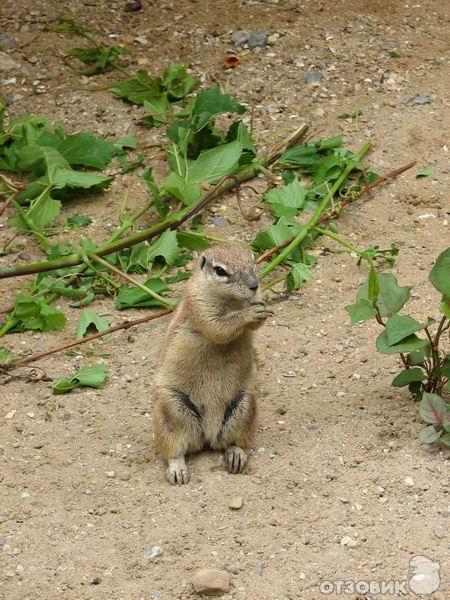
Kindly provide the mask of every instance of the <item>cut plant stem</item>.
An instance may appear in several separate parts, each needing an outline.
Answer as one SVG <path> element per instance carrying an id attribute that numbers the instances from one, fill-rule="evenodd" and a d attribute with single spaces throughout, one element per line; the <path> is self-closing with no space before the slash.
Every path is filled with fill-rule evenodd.
<path id="1" fill-rule="evenodd" d="M 341 188 L 348 176 L 358 165 L 362 159 L 371 149 L 371 144 L 365 144 L 348 164 L 333 185 L 327 195 L 317 207 L 313 215 L 305 226 L 281 252 L 267 265 L 263 268 L 259 274 L 260 278 L 264 278 L 289 257 L 290 254 L 298 248 L 298 247 L 316 225 L 323 214 L 328 208 L 332 202 L 334 195 Z"/>
<path id="2" fill-rule="evenodd" d="M 46 351 L 40 352 L 22 359 L 0 366 L 0 372 L 4 373 L 16 367 L 28 364 L 50 355 L 57 353 L 93 340 L 114 332 L 124 329 L 128 329 L 132 327 L 169 314 L 173 311 L 169 309 L 164 309 L 146 316 L 139 319 L 132 320 L 116 325 L 104 330 L 85 337 L 54 348 Z"/>
<path id="3" fill-rule="evenodd" d="M 336 241 L 348 249 L 349 251 L 361 256 L 362 253 L 355 247 L 346 240 L 340 236 L 330 231 L 316 226 L 311 229 L 321 235 L 324 235 Z"/>
<path id="4" fill-rule="evenodd" d="M 120 277 L 124 279 L 143 290 L 146 293 L 165 306 L 173 310 L 176 306 L 174 302 L 171 302 L 152 290 L 150 288 L 136 280 L 134 278 L 120 270 L 115 267 L 102 258 L 92 253 L 87 253 L 87 256 L 94 261 L 102 265 L 113 272 Z"/>
<path id="5" fill-rule="evenodd" d="M 283 151 L 279 146 L 267 156 L 261 157 L 252 165 L 244 167 L 239 174 L 230 178 L 224 177 L 197 202 L 193 205 L 185 208 L 178 213 L 170 215 L 160 222 L 150 227 L 122 239 L 102 245 L 95 249 L 96 256 L 104 256 L 132 246 L 143 241 L 151 239 L 169 229 L 177 228 L 208 205 L 219 196 L 233 188 L 236 184 L 240 184 L 258 175 L 261 166 L 266 167 L 276 161 Z M 76 253 L 51 261 L 44 261 L 26 264 L 0 272 L 0 279 L 42 272 L 79 265 L 83 262 L 82 253 Z M 283 148 L 288 148 L 302 138 L 308 129 L 307 125 L 303 125 L 289 139 Z"/>
<path id="6" fill-rule="evenodd" d="M 362 194 L 396 176 L 413 167 L 416 163 L 416 161 L 411 161 L 411 162 L 388 173 L 378 178 L 378 179 L 362 188 L 357 193 L 347 197 L 343 197 L 339 205 L 339 210 L 358 199 Z M 272 248 L 267 250 L 257 258 L 257 263 L 260 263 L 268 259 L 282 249 L 289 245 L 294 238 L 290 238 Z M 334 215 L 326 212 L 318 221 L 317 225 L 323 224 L 330 220 Z"/>

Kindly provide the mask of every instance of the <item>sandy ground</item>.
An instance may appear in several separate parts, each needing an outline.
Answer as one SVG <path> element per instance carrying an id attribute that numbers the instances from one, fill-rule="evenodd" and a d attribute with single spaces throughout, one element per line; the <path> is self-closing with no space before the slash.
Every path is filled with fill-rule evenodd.
<path id="1" fill-rule="evenodd" d="M 375 353 L 376 323 L 352 328 L 343 307 L 352 301 L 367 272 L 348 254 L 321 252 L 313 281 L 286 300 L 274 301 L 275 314 L 258 336 L 261 425 L 246 475 L 232 476 L 221 470 L 217 454 L 205 453 L 189 460 L 193 481 L 183 488 L 170 488 L 152 446 L 152 387 L 167 318 L 79 348 L 76 354 L 61 354 L 39 363 L 51 377 L 67 376 L 77 366 L 103 358 L 109 366 L 109 383 L 103 390 L 84 390 L 53 397 L 50 383 L 14 380 L 0 387 L 0 598 L 7 600 L 113 600 L 188 599 L 197 597 L 190 582 L 193 572 L 202 566 L 232 570 L 232 590 L 222 598 L 237 600 L 418 597 L 408 585 L 417 555 L 440 563 L 440 587 L 431 585 L 435 600 L 450 598 L 450 487 L 448 454 L 421 446 L 416 439 L 421 426 L 416 407 L 406 392 L 389 386 L 397 365 L 394 359 Z M 81 40 L 44 30 L 54 19 L 68 16 L 92 27 L 100 41 L 130 46 L 128 69 L 144 68 L 155 74 L 173 62 L 184 62 L 208 84 L 218 83 L 252 108 L 256 138 L 270 145 L 306 120 L 318 137 L 343 133 L 352 149 L 372 141 L 371 166 L 383 173 L 416 158 L 418 166 L 346 209 L 339 220 L 340 232 L 359 246 L 398 244 L 402 251 L 393 270 L 402 285 L 413 285 L 410 309 L 414 317 L 435 316 L 438 298 L 426 276 L 436 256 L 449 245 L 450 200 L 448 194 L 449 53 L 448 0 L 424 0 L 419 4 L 382 0 L 352 1 L 144 1 L 141 12 L 124 13 L 125 2 L 32 2 L 4 0 L 0 9 L 0 44 L 17 64 L 11 72 L 0 72 L 1 88 L 13 114 L 44 113 L 73 131 L 86 128 L 99 133 L 133 133 L 144 146 L 160 135 L 138 126 L 139 109 L 125 104 L 104 90 L 117 75 L 83 79 L 63 62 L 62 54 Z M 135 175 L 118 176 L 106 196 L 68 204 L 63 217 L 83 211 L 95 220 L 84 232 L 97 240 L 105 240 L 115 227 L 124 192 L 133 181 L 132 207 L 140 206 L 147 195 Z M 37 351 L 73 338 L 79 313 L 59 302 L 68 316 L 68 327 L 60 333 L 9 335 L 3 343 L 16 351 Z M 209 230 L 229 239 L 251 240 L 260 224 L 243 223 L 232 196 L 218 202 L 214 213 L 225 218 L 227 226 Z M 271 44 L 257 52 L 234 47 L 230 34 L 240 29 L 269 32 Z M 0 258 L 1 266 L 41 256 L 32 241 L 19 237 L 17 252 Z M 22 281 L 15 279 L 1 282 L 2 304 L 8 306 Z M 242 64 L 232 72 L 222 70 L 223 57 L 228 49 L 236 49 Z M 106 298 L 93 306 L 114 323 L 123 318 Z M 364 115 L 348 124 L 336 116 L 359 107 Z M 322 77 L 318 87 L 304 82 L 304 72 L 319 71 Z M 2 245 L 13 235 L 3 215 L 0 233 Z M 431 97 L 431 104 L 412 106 L 405 102 L 418 95 Z M 397 582 L 394 593 L 377 593 L 381 581 Z M 151 561 L 144 556 L 153 545 L 161 547 L 164 555 Z M 432 164 L 433 177 L 415 179 L 418 169 Z M 235 495 L 244 499 L 240 510 L 228 508 Z M 244 205 L 251 207 L 255 198 L 247 189 Z M 148 164 L 159 161 L 149 149 Z M 317 250 L 332 246 L 323 241 Z"/>

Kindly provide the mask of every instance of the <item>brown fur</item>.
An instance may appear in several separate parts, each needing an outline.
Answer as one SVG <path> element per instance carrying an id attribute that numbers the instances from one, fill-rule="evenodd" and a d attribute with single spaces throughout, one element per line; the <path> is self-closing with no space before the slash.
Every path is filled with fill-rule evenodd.
<path id="1" fill-rule="evenodd" d="M 184 295 L 168 329 L 156 391 L 155 430 L 155 442 L 161 454 L 169 463 L 168 477 L 171 483 L 186 483 L 190 478 L 183 458 L 186 454 L 198 452 L 206 447 L 226 451 L 226 463 L 230 472 L 240 472 L 245 465 L 246 456 L 242 449 L 251 446 L 257 428 L 257 404 L 252 392 L 252 381 L 254 357 L 252 341 L 253 331 L 261 325 L 270 313 L 257 295 L 253 255 L 238 245 L 219 245 L 205 251 L 199 260 L 197 269 L 187 284 Z M 217 275 L 217 268 L 226 273 L 227 277 Z"/>

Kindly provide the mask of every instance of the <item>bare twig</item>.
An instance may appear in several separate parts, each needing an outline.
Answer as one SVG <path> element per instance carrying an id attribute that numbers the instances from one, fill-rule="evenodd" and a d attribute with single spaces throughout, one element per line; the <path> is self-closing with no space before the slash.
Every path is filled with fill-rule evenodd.
<path id="1" fill-rule="evenodd" d="M 9 363 L 0 367 L 0 372 L 4 373 L 14 368 L 28 364 L 50 355 L 57 353 L 82 344 L 123 329 L 128 329 L 132 327 L 166 315 L 172 312 L 170 309 L 164 309 L 159 311 L 138 319 L 127 321 L 116 325 L 104 330 L 78 340 L 74 340 L 70 342 L 43 352 L 37 353 L 23 359 Z"/>
<path id="2" fill-rule="evenodd" d="M 405 165 L 394 170 L 380 177 L 374 181 L 360 189 L 356 196 L 356 198 L 367 192 L 373 188 L 382 184 L 388 180 L 398 175 L 411 168 L 416 165 L 416 160 L 414 160 Z"/>

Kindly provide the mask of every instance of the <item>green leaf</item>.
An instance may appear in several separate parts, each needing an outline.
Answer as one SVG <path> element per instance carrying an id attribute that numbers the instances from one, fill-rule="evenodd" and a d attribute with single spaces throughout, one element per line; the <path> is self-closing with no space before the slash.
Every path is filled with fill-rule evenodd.
<path id="1" fill-rule="evenodd" d="M 62 329 L 65 324 L 65 316 L 58 310 L 44 303 L 42 299 L 30 296 L 20 295 L 16 297 L 14 309 L 11 316 L 18 322 L 12 331 L 38 330 L 43 331 L 48 331 Z"/>
<path id="2" fill-rule="evenodd" d="M 53 394 L 56 395 L 67 393 L 73 389 L 80 386 L 76 380 L 63 379 L 55 382 L 52 388 Z"/>
<path id="3" fill-rule="evenodd" d="M 69 56 L 74 56 L 89 66 L 81 71 L 82 75 L 90 76 L 106 72 L 110 67 L 114 67 L 116 65 L 118 57 L 125 52 L 125 49 L 121 47 L 110 47 L 108 48 L 94 47 L 92 48 L 73 48 L 66 54 Z"/>
<path id="4" fill-rule="evenodd" d="M 1 346 L 0 347 L 0 365 L 5 365 L 11 363 L 14 359 L 14 354 L 6 349 L 5 347 Z"/>
<path id="5" fill-rule="evenodd" d="M 144 100 L 150 100 L 163 94 L 162 83 L 161 78 L 151 78 L 148 73 L 142 70 L 139 70 L 130 78 L 116 83 L 108 89 L 117 96 L 135 104 L 143 104 Z"/>
<path id="6" fill-rule="evenodd" d="M 162 188 L 164 192 L 175 197 L 183 202 L 183 204 L 188 206 L 198 201 L 201 196 L 201 188 L 199 183 L 195 182 L 188 182 L 176 172 L 172 171 L 164 182 Z"/>
<path id="7" fill-rule="evenodd" d="M 109 328 L 110 324 L 105 318 L 98 315 L 92 310 L 87 309 L 83 310 L 80 316 L 75 339 L 82 339 L 87 333 L 91 333 L 87 330 L 103 331 Z M 106 340 L 109 336 L 105 334 L 104 339 Z"/>
<path id="8" fill-rule="evenodd" d="M 165 94 L 161 96 L 157 96 L 144 100 L 143 103 L 145 111 L 151 114 L 144 116 L 143 123 L 151 127 L 159 127 L 167 122 L 167 115 L 172 112 L 171 106 Z"/>
<path id="9" fill-rule="evenodd" d="M 429 275 L 429 279 L 433 286 L 446 297 L 450 297 L 450 247 L 449 247 L 439 255 Z"/>
<path id="10" fill-rule="evenodd" d="M 450 296 L 446 298 L 447 297 L 443 296 L 442 301 L 439 308 L 440 312 L 444 315 L 450 320 Z"/>
<path id="11" fill-rule="evenodd" d="M 113 142 L 113 144 L 116 149 L 116 153 L 124 153 L 127 148 L 133 150 L 137 149 L 138 145 L 137 141 L 135 137 L 131 135 L 126 135 Z"/>
<path id="12" fill-rule="evenodd" d="M 425 352 L 422 350 L 417 350 L 408 354 L 407 358 L 408 362 L 408 364 L 413 366 L 416 365 L 423 365 L 425 357 Z"/>
<path id="13" fill-rule="evenodd" d="M 79 229 L 80 228 L 88 225 L 92 223 L 93 222 L 92 218 L 86 215 L 82 215 L 78 214 L 76 215 L 72 215 L 74 216 L 68 218 L 66 222 L 66 226 L 73 228 Z"/>
<path id="14" fill-rule="evenodd" d="M 442 431 L 437 431 L 433 425 L 429 425 L 423 429 L 419 433 L 419 439 L 422 443 L 427 444 L 431 444 L 437 440 L 441 437 Z"/>
<path id="15" fill-rule="evenodd" d="M 376 312 L 372 305 L 370 301 L 366 299 L 360 299 L 354 304 L 345 306 L 345 309 L 348 313 L 351 319 L 351 325 L 364 321 L 369 320 L 376 317 Z"/>
<path id="16" fill-rule="evenodd" d="M 139 287 L 122 287 L 119 291 L 116 297 L 116 307 L 120 310 L 127 308 L 158 307 L 162 306 L 162 304 Z M 155 292 L 161 295 L 168 291 L 167 285 L 159 278 L 151 278 L 145 282 L 145 285 Z"/>
<path id="17" fill-rule="evenodd" d="M 420 402 L 422 398 L 423 393 L 422 384 L 421 382 L 410 382 L 412 383 L 408 384 L 408 389 L 411 394 L 416 402 Z"/>
<path id="18" fill-rule="evenodd" d="M 388 343 L 390 346 L 396 344 L 405 338 L 418 331 L 423 329 L 428 326 L 429 323 L 420 323 L 408 315 L 400 315 L 396 314 L 388 319 L 385 329 Z"/>
<path id="19" fill-rule="evenodd" d="M 298 263 L 293 266 L 288 275 L 286 281 L 286 288 L 288 292 L 298 289 L 303 282 L 307 282 L 313 278 L 313 274 L 307 265 L 302 263 Z"/>
<path id="20" fill-rule="evenodd" d="M 147 169 L 142 176 L 148 191 L 150 195 L 154 202 L 155 207 L 159 215 L 163 217 L 166 216 L 169 211 L 169 208 L 164 202 L 157 184 L 153 176 L 152 169 Z"/>
<path id="21" fill-rule="evenodd" d="M 355 119 L 362 115 L 363 114 L 363 110 L 359 108 L 355 108 L 351 113 L 344 113 L 340 114 L 337 118 L 342 120 L 349 119 Z"/>
<path id="22" fill-rule="evenodd" d="M 136 160 L 127 162 L 125 156 L 121 155 L 117 156 L 117 160 L 121 168 L 121 174 L 127 173 L 137 168 L 143 164 L 145 158 L 143 154 L 139 154 Z"/>
<path id="23" fill-rule="evenodd" d="M 47 173 L 51 169 L 61 168 L 64 169 L 70 169 L 70 164 L 61 154 L 57 149 L 50 146 L 28 145 L 17 151 L 18 163 L 18 168 L 23 171 L 30 172 L 34 178 L 38 177 Z"/>
<path id="24" fill-rule="evenodd" d="M 188 73 L 183 65 L 179 64 L 172 64 L 164 71 L 163 78 L 163 83 L 169 95 L 177 99 L 181 99 L 193 90 L 198 85 L 199 80 Z"/>
<path id="25" fill-rule="evenodd" d="M 83 386 L 86 387 L 100 388 L 104 385 L 107 375 L 107 367 L 103 363 L 98 365 L 83 367 L 78 370 L 72 378 L 59 380 L 53 386 L 53 394 L 59 394 L 66 393 L 77 387 Z"/>
<path id="26" fill-rule="evenodd" d="M 239 141 L 243 149 L 248 151 L 254 155 L 256 155 L 256 151 L 254 143 L 249 131 L 245 124 L 241 121 L 235 121 L 230 127 L 227 133 L 226 138 L 227 143 L 235 140 Z"/>
<path id="27" fill-rule="evenodd" d="M 341 147 L 345 138 L 340 134 L 333 137 L 321 140 L 315 144 L 320 151 L 329 150 L 333 150 Z"/>
<path id="28" fill-rule="evenodd" d="M 314 145 L 303 145 L 301 146 L 296 146 L 287 150 L 283 154 L 278 161 L 278 163 L 284 166 L 292 168 L 310 168 L 314 165 L 320 164 L 323 159 L 320 155 L 316 146 Z"/>
<path id="29" fill-rule="evenodd" d="M 307 188 L 299 184 L 297 177 L 295 177 L 291 183 L 271 190 L 266 193 L 265 198 L 271 205 L 272 212 L 278 217 L 283 216 L 291 217 L 296 216 L 305 203 L 307 192 Z"/>
<path id="30" fill-rule="evenodd" d="M 31 207 L 26 212 L 28 216 L 39 229 L 44 229 L 50 225 L 54 221 L 61 211 L 61 202 L 52 198 L 49 190 L 43 192 L 39 198 L 32 202 Z M 18 213 L 17 215 L 8 221 L 9 224 L 22 230 L 26 230 L 29 228 Z"/>
<path id="31" fill-rule="evenodd" d="M 450 448 L 450 433 L 446 433 L 440 438 L 440 442 L 446 446 L 446 447 Z"/>
<path id="32" fill-rule="evenodd" d="M 60 154 L 72 165 L 80 165 L 88 167 L 92 167 L 100 170 L 105 168 L 112 158 L 117 152 L 115 145 L 104 138 L 87 133 L 81 132 L 66 137 L 57 147 Z"/>
<path id="33" fill-rule="evenodd" d="M 419 178 L 428 177 L 432 175 L 432 167 L 430 166 L 428 166 L 426 167 L 417 173 L 416 178 Z"/>
<path id="34" fill-rule="evenodd" d="M 419 413 L 422 419 L 427 423 L 434 425 L 442 425 L 448 412 L 446 404 L 442 398 L 438 395 L 433 393 L 424 392 L 422 399 L 419 405 Z"/>
<path id="35" fill-rule="evenodd" d="M 417 367 L 403 370 L 400 374 L 396 376 L 392 382 L 392 385 L 396 387 L 403 387 L 408 385 L 413 382 L 421 381 L 425 378 L 425 374 L 421 368 Z"/>
<path id="36" fill-rule="evenodd" d="M 223 176 L 232 174 L 238 166 L 240 157 L 242 153 L 242 147 L 239 141 L 234 141 L 200 153 L 197 159 L 193 161 L 187 161 L 187 170 L 185 176 L 186 180 L 192 182 L 200 182 L 215 183 L 220 180 Z"/>
<path id="37" fill-rule="evenodd" d="M 179 255 L 181 251 L 177 241 L 177 231 L 168 229 L 161 234 L 148 248 L 147 259 L 149 263 L 153 263 L 158 257 L 162 257 L 165 263 L 172 266 Z"/>
<path id="38" fill-rule="evenodd" d="M 49 181 L 54 188 L 61 189 L 65 187 L 76 188 L 82 188 L 86 189 L 93 188 L 105 188 L 115 179 L 111 176 L 98 175 L 91 173 L 78 171 L 70 169 L 65 169 L 56 167 L 58 168 L 49 170 L 48 177 Z"/>
<path id="39" fill-rule="evenodd" d="M 224 113 L 234 113 L 241 114 L 245 112 L 245 107 L 240 104 L 230 95 L 222 94 L 217 86 L 200 91 L 197 95 L 192 110 L 192 114 L 200 117 L 200 126 L 201 126 L 211 119 L 212 116 Z"/>
<path id="40" fill-rule="evenodd" d="M 376 343 L 377 350 L 381 353 L 390 354 L 409 352 L 426 347 L 428 343 L 427 340 L 419 338 L 415 335 L 408 336 L 399 343 L 391 345 L 388 342 L 387 336 L 384 330 L 378 337 Z"/>
<path id="41" fill-rule="evenodd" d="M 377 306 L 381 315 L 390 317 L 399 311 L 404 305 L 409 297 L 410 287 L 402 287 L 398 286 L 396 278 L 392 275 L 387 273 L 378 273 L 379 294 L 377 300 Z M 357 295 L 357 300 L 364 299 L 369 300 L 368 289 L 368 280 L 361 287 Z"/>
<path id="42" fill-rule="evenodd" d="M 207 240 L 199 235 L 196 235 L 188 231 L 178 230 L 177 233 L 177 238 L 178 242 L 182 247 L 199 252 L 207 248 L 209 244 Z"/>
<path id="43" fill-rule="evenodd" d="M 259 232 L 253 243 L 253 245 L 256 249 L 264 251 L 274 247 L 282 243 L 293 236 L 293 231 L 287 224 L 278 223 L 271 226 L 267 229 Z"/>

